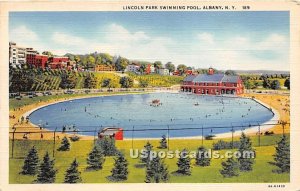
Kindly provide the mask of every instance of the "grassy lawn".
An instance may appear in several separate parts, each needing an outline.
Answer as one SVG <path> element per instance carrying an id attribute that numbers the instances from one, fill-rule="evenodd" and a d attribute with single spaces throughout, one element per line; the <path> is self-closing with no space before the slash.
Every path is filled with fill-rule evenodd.
<path id="1" fill-rule="evenodd" d="M 289 173 L 279 174 L 271 172 L 276 167 L 268 163 L 273 161 L 273 155 L 275 151 L 274 144 L 280 139 L 280 135 L 274 135 L 272 136 L 261 136 L 261 146 L 257 147 L 258 141 L 257 137 L 252 137 L 252 141 L 256 151 L 257 156 L 256 157 L 253 171 L 240 173 L 240 176 L 231 178 L 223 178 L 219 171 L 221 168 L 221 161 L 226 159 L 212 159 L 210 167 L 199 167 L 194 165 L 195 163 L 194 158 L 192 161 L 192 176 L 176 176 L 171 173 L 177 170 L 176 158 L 164 160 L 168 167 L 170 174 L 170 183 L 210 183 L 233 182 L 245 183 L 248 182 L 260 183 L 267 182 L 289 182 Z M 79 163 L 79 168 L 84 183 L 105 183 L 110 182 L 105 178 L 109 176 L 114 162 L 113 157 L 107 157 L 102 170 L 96 171 L 86 171 L 86 158 L 93 145 L 93 141 L 84 140 L 71 143 L 71 150 L 66 152 L 55 152 L 55 167 L 59 170 L 56 179 L 56 183 L 62 183 L 63 181 L 65 172 L 74 158 L 76 158 Z M 18 140 L 15 143 L 14 159 L 10 159 L 9 182 L 12 183 L 31 183 L 37 177 L 33 176 L 23 175 L 18 174 L 21 170 L 23 164 L 24 158 L 31 146 L 35 145 L 39 153 L 40 160 L 47 150 L 50 152 L 52 157 L 53 141 L 40 141 Z M 117 141 L 116 144 L 119 149 L 124 152 L 129 164 L 129 171 L 128 180 L 124 183 L 143 183 L 145 179 L 145 168 L 139 168 L 134 165 L 139 164 L 139 159 L 134 159 L 130 158 L 129 151 L 132 145 L 130 140 L 125 140 L 123 141 Z M 170 150 L 181 149 L 186 148 L 190 150 L 194 150 L 201 145 L 201 140 L 189 140 L 180 139 L 176 140 L 170 140 Z M 134 140 L 134 149 L 142 149 L 147 140 Z M 217 140 L 204 140 L 204 146 L 211 148 L 213 142 Z M 151 140 L 150 143 L 156 148 L 158 145 L 159 140 Z M 56 147 L 57 149 L 61 143 L 57 142 Z M 228 150 L 222 150 L 221 154 Z M 232 139 L 226 139 L 226 141 L 230 141 Z"/>

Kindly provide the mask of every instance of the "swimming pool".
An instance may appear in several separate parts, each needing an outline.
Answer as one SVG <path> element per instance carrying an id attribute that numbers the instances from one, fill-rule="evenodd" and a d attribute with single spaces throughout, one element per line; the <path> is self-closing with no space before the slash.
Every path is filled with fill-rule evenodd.
<path id="1" fill-rule="evenodd" d="M 43 107 L 33 112 L 29 116 L 31 123 L 43 126 L 51 131 L 56 128 L 61 132 L 63 125 L 74 125 L 76 129 L 87 131 L 92 131 L 111 126 L 120 127 L 124 129 L 124 138 L 130 138 L 133 136 L 136 138 L 157 138 L 169 134 L 170 137 L 179 137 L 202 136 L 202 126 L 204 135 L 215 134 L 230 132 L 233 126 L 235 130 L 245 129 L 270 120 L 274 116 L 272 111 L 251 99 L 224 97 L 209 96 L 175 93 L 151 93 L 149 94 L 123 95 L 105 96 L 72 100 L 58 103 Z M 93 132 L 84 132 L 85 135 L 93 135 Z M 158 100 L 157 103 L 152 104 L 153 100 Z M 134 130 L 133 135 L 131 130 Z"/>

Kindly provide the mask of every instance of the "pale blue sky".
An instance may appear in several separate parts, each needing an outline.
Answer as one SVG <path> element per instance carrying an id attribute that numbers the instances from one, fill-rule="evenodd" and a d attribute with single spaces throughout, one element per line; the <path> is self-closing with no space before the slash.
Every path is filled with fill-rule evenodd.
<path id="1" fill-rule="evenodd" d="M 288 64 L 289 60 L 289 12 L 253 12 L 248 12 L 16 12 L 10 13 L 9 27 L 10 39 L 20 45 L 36 48 L 40 51 L 49 50 L 57 54 L 74 53 L 106 52 L 115 55 L 120 55 L 132 59 L 138 59 L 150 61 L 160 60 L 164 63 L 170 61 L 176 65 L 181 64 L 204 68 L 211 66 L 221 69 L 264 69 L 289 70 Z"/>

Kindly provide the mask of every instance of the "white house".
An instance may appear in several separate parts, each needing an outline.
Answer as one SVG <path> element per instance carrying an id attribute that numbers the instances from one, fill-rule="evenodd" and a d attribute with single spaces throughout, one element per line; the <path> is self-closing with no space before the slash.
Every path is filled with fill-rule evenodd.
<path id="1" fill-rule="evenodd" d="M 160 68 L 159 70 L 158 68 L 158 73 L 161 75 L 169 75 L 170 73 L 168 69 L 164 68 Z"/>
<path id="2" fill-rule="evenodd" d="M 129 65 L 127 65 L 126 70 L 126 71 L 131 72 L 135 72 L 133 73 L 137 72 L 138 72 L 138 71 L 140 67 L 140 66 L 135 65 L 131 64 Z"/>

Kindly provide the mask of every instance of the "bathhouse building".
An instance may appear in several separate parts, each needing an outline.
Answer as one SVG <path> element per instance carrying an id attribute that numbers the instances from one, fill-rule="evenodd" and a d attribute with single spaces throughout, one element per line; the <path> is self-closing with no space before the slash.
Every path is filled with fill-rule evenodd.
<path id="1" fill-rule="evenodd" d="M 190 75 L 185 78 L 181 86 L 181 91 L 184 92 L 189 92 L 197 94 L 216 95 L 228 94 L 237 95 L 241 94 L 244 92 L 244 88 L 243 83 L 240 77 L 241 76 L 236 75 L 216 74 L 215 74 L 213 69 L 209 68 L 208 74 Z"/>

